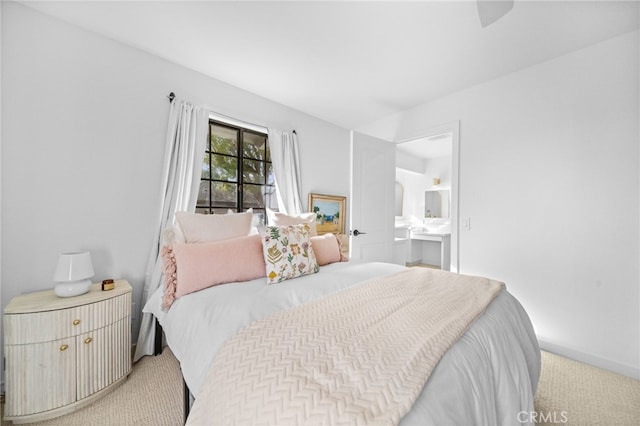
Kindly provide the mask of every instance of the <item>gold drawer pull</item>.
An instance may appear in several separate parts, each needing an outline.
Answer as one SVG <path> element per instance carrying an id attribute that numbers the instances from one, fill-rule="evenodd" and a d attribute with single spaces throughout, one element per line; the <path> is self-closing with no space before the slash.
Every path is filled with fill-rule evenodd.
<path id="1" fill-rule="evenodd" d="M 79 319 L 75 319 L 74 321 L 73 319 L 73 325 L 75 326 L 79 325 L 81 321 Z"/>
<path id="2" fill-rule="evenodd" d="M 84 342 L 86 344 L 87 344 L 91 343 L 93 339 L 91 338 L 93 337 L 89 337 L 85 339 Z"/>
<path id="3" fill-rule="evenodd" d="M 59 350 L 62 351 L 66 351 L 64 350 L 68 349 L 68 345 L 66 344 L 64 344 L 60 346 Z"/>

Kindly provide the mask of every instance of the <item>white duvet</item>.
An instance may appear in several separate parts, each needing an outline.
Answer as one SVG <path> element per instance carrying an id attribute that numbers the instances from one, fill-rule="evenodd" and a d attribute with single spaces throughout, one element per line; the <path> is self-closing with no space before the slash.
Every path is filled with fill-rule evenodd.
<path id="1" fill-rule="evenodd" d="M 528 316 L 516 299 L 506 291 L 502 291 L 485 312 L 439 361 L 412 409 L 401 421 L 400 425 L 507 425 L 520 424 L 519 419 L 531 417 L 517 414 L 534 410 L 533 401 L 540 370 L 540 354 L 536 338 Z M 323 266 L 319 273 L 267 286 L 264 279 L 216 286 L 177 299 L 167 313 L 161 309 L 162 289 L 158 290 L 144 307 L 144 312 L 153 313 L 163 327 L 168 344 L 181 365 L 184 378 L 193 395 L 197 398 L 212 359 L 225 341 L 251 322 L 271 314 L 321 297 L 373 277 L 389 274 L 405 268 L 401 266 L 381 263 L 361 263 L 352 261 Z"/>

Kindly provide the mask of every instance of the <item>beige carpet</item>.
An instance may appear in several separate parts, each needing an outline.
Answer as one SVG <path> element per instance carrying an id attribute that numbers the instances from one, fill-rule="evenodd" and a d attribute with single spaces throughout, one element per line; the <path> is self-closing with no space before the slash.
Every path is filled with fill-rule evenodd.
<path id="1" fill-rule="evenodd" d="M 629 378 L 546 352 L 542 352 L 542 372 L 535 401 L 536 411 L 541 419 L 540 424 L 562 424 L 586 426 L 591 425 L 614 426 L 631 426 L 640 425 L 640 381 Z"/>
<path id="2" fill-rule="evenodd" d="M 570 425 L 635 426 L 640 425 L 640 381 L 605 371 L 552 354 L 542 352 L 542 373 L 536 397 L 536 413 L 520 415 L 538 416 L 539 424 L 556 425 Z M 136 364 L 127 381 L 117 389 L 103 398 L 77 412 L 51 420 L 33 424 L 42 426 L 119 425 L 182 425 L 182 384 L 178 363 L 168 349 L 162 355 L 155 357 L 146 357 Z M 2 426 L 11 424 L 3 421 Z"/>
<path id="3" fill-rule="evenodd" d="M 152 357 L 145 357 L 135 364 L 127 380 L 120 386 L 99 400 L 76 412 L 53 419 L 30 424 L 41 426 L 136 425 L 182 425 L 182 380 L 178 362 L 167 347 L 160 356 Z M 3 420 L 2 426 L 12 424 Z M 4 416 L 4 400 L 1 411 Z"/>

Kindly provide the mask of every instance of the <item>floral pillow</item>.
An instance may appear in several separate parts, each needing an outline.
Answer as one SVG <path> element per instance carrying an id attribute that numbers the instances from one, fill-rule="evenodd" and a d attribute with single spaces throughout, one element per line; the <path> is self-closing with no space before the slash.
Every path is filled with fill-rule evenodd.
<path id="1" fill-rule="evenodd" d="M 293 216 L 271 210 L 272 209 L 266 208 L 269 225 L 284 226 L 289 225 L 308 224 L 310 228 L 310 236 L 317 236 L 316 223 L 316 213 L 311 212 Z"/>
<path id="2" fill-rule="evenodd" d="M 305 224 L 300 225 L 278 226 L 268 226 L 260 229 L 262 239 L 263 251 L 266 267 L 267 284 L 272 284 L 304 275 L 319 272 L 319 267 L 315 255 L 311 246 L 309 225 Z"/>

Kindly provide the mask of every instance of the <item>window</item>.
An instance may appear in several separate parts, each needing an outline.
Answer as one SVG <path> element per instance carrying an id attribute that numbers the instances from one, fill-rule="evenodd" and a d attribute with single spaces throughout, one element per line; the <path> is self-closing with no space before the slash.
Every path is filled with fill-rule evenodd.
<path id="1" fill-rule="evenodd" d="M 197 213 L 212 214 L 210 213 L 225 214 L 229 209 L 239 213 L 253 207 L 254 214 L 261 218 L 261 222 L 265 224 L 266 208 L 277 210 L 277 201 L 275 192 L 274 175 L 271 161 L 267 135 L 259 132 L 216 121 L 209 120 L 209 139 L 204 158 L 199 192 L 196 209 Z"/>

